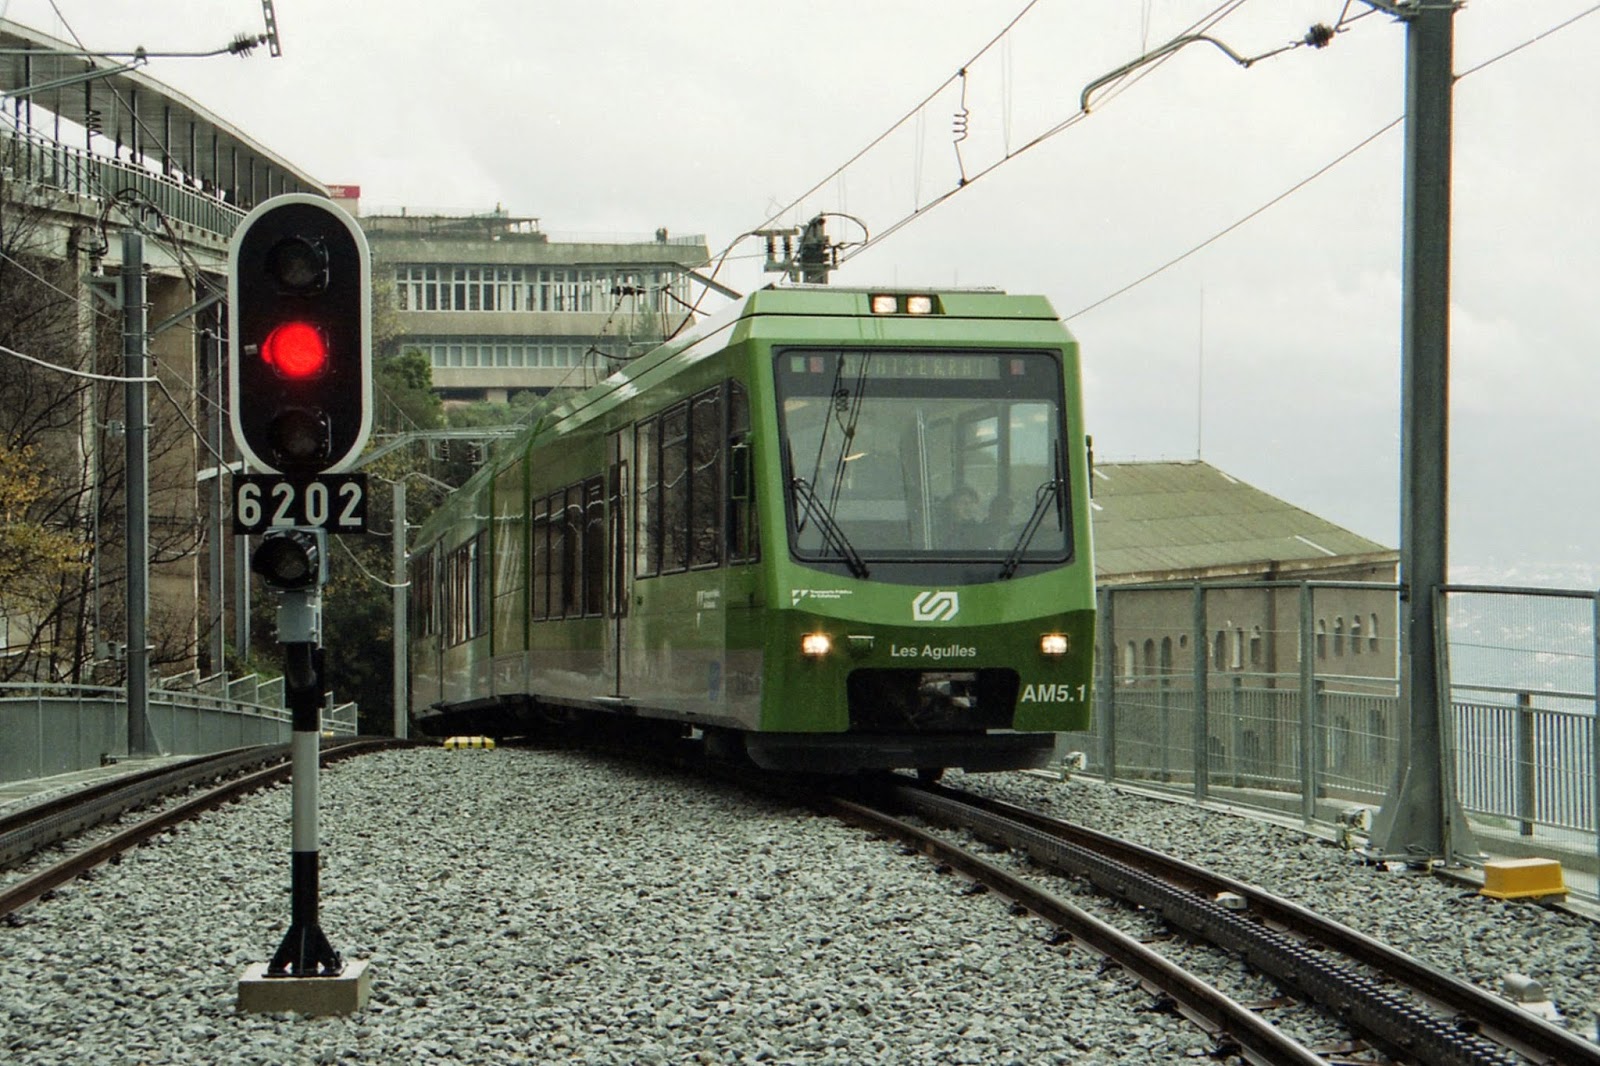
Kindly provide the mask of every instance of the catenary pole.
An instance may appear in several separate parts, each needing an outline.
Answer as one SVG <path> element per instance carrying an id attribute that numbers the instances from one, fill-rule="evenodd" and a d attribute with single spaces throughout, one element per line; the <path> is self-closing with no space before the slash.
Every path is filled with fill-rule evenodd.
<path id="1" fill-rule="evenodd" d="M 406 482 L 402 476 L 393 482 L 392 560 L 393 588 L 392 592 L 393 624 L 392 654 L 393 731 L 395 738 L 408 738 L 408 709 L 407 644 L 409 637 L 407 570 Z"/>
<path id="2" fill-rule="evenodd" d="M 1473 849 L 1448 770 L 1449 692 L 1441 689 L 1437 635 L 1447 575 L 1449 311 L 1454 0 L 1421 0 L 1395 8 L 1407 25 L 1407 65 L 1403 257 L 1400 600 L 1399 619 L 1402 733 L 1398 774 L 1374 824 L 1370 845 L 1383 855 L 1421 862 Z"/>
<path id="3" fill-rule="evenodd" d="M 148 548 L 148 389 L 145 381 L 148 371 L 148 342 L 142 235 L 132 228 L 123 232 L 120 278 L 122 299 L 125 406 L 126 585 L 127 739 L 130 758 L 149 754 L 148 719 Z"/>

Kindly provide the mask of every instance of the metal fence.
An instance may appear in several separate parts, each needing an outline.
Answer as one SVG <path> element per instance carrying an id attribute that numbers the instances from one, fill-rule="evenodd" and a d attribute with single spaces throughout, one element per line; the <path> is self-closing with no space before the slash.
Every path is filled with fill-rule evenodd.
<path id="1" fill-rule="evenodd" d="M 137 193 L 141 202 L 159 209 L 170 222 L 186 224 L 226 240 L 247 212 L 206 191 L 143 167 L 66 145 L 44 137 L 0 131 L 0 166 L 11 180 L 52 189 L 60 193 L 99 203 L 130 191 Z"/>
<path id="2" fill-rule="evenodd" d="M 8 684 L 0 686 L 0 783 L 49 776 L 91 768 L 129 755 L 126 690 L 122 688 Z M 165 755 L 201 754 L 249 745 L 287 743 L 293 734 L 291 715 L 282 704 L 282 678 L 264 682 L 252 677 L 233 680 L 217 677 L 177 689 L 158 687 L 149 691 L 147 736 L 158 753 Z M 340 736 L 356 733 L 356 704 L 333 705 L 329 703 L 322 713 L 323 730 Z"/>
<path id="3" fill-rule="evenodd" d="M 1084 753 L 1087 771 L 1105 779 L 1277 812 L 1331 825 L 1354 807 L 1379 808 L 1397 783 L 1406 725 L 1399 681 L 1398 596 L 1396 586 L 1366 582 L 1113 587 L 1101 589 L 1095 725 L 1089 733 L 1063 735 L 1062 748 Z M 1596 812 L 1600 807 L 1600 733 L 1596 729 L 1600 593 L 1482 586 L 1448 588 L 1442 603 L 1441 685 L 1451 693 L 1443 747 L 1460 802 L 1480 847 L 1496 855 L 1547 854 L 1578 870 L 1600 870 Z"/>

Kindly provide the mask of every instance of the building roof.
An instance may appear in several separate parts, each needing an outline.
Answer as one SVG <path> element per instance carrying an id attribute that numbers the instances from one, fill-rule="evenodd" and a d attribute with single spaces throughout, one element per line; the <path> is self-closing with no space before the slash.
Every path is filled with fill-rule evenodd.
<path id="1" fill-rule="evenodd" d="M 1328 569 L 1361 564 L 1392 564 L 1398 560 L 1397 552 L 1253 487 L 1202 461 L 1101 463 L 1093 469 L 1093 524 L 1097 574 L 1102 580 L 1147 581 Z"/>

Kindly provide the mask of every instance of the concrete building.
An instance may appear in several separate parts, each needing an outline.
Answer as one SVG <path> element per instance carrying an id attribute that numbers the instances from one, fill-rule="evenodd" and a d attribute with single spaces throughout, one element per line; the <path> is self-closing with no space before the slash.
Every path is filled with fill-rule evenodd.
<path id="1" fill-rule="evenodd" d="M 357 214 L 371 244 L 377 284 L 393 286 L 393 304 L 402 332 L 401 349 L 418 349 L 430 358 L 435 389 L 445 400 L 484 400 L 504 403 L 516 392 L 585 386 L 605 377 L 615 366 L 673 333 L 690 313 L 698 288 L 695 271 L 709 259 L 704 236 L 672 237 L 665 228 L 644 239 L 555 240 L 540 229 L 538 218 L 512 215 L 500 208 L 477 215 L 359 213 L 358 187 L 333 186 L 334 196 Z"/>
<path id="2" fill-rule="evenodd" d="M 1102 619 L 1103 651 L 1114 641 L 1118 677 L 1123 680 L 1191 675 L 1199 647 L 1213 675 L 1258 675 L 1264 680 L 1298 673 L 1303 639 L 1311 646 L 1317 674 L 1343 678 L 1391 678 L 1396 677 L 1398 552 L 1261 491 L 1202 461 L 1097 464 L 1094 471 L 1093 523 L 1098 583 L 1113 594 L 1109 618 Z M 1207 586 L 1199 606 L 1189 585 Z M 1148 590 L 1155 584 L 1178 584 L 1176 589 Z"/>

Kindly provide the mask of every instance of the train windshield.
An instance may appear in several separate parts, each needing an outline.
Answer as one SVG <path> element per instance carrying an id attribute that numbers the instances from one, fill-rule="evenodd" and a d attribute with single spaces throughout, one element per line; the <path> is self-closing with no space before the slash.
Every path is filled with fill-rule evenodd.
<path id="1" fill-rule="evenodd" d="M 1057 354 L 1046 351 L 852 350 L 791 348 L 778 353 L 775 366 L 782 425 L 790 541 L 800 558 L 843 561 L 859 576 L 865 576 L 873 560 L 991 559 L 1006 577 L 1023 561 L 1060 561 L 1071 555 L 1062 418 L 1062 372 Z"/>

